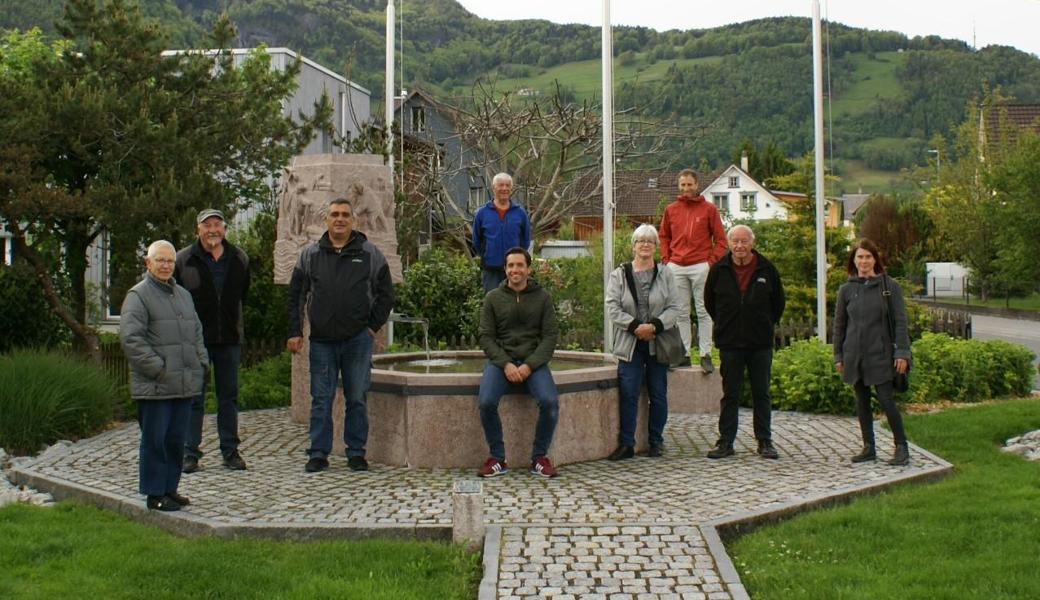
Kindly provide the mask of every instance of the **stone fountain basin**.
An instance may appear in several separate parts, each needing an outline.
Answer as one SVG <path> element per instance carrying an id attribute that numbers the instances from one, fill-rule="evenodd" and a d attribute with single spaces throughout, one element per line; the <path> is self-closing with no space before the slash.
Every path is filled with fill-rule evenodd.
<path id="1" fill-rule="evenodd" d="M 425 359 L 425 353 L 374 356 L 368 401 L 370 427 L 368 457 L 378 463 L 416 467 L 466 468 L 479 466 L 488 457 L 488 448 L 480 423 L 477 398 L 481 373 L 410 373 L 379 368 L 389 362 Z M 619 423 L 616 363 L 612 356 L 595 353 L 557 351 L 553 358 L 588 362 L 588 367 L 553 371 L 560 402 L 559 419 L 549 456 L 559 465 L 605 458 L 616 447 Z M 504 395 L 499 407 L 508 462 L 516 468 L 525 468 L 529 462 L 538 410 L 536 401 L 518 386 L 515 393 Z M 433 352 L 433 358 L 483 358 L 481 351 Z M 641 402 L 637 444 L 646 448 L 646 407 Z"/>
<path id="2" fill-rule="evenodd" d="M 396 466 L 428 468 L 476 468 L 488 457 L 488 447 L 480 425 L 477 398 L 481 373 L 416 373 L 388 370 L 387 363 L 427 358 L 424 352 L 374 355 L 368 401 L 370 430 L 366 456 L 373 462 Z M 549 457 L 559 465 L 606 458 L 616 446 L 619 426 L 616 362 L 612 355 L 583 352 L 557 351 L 553 359 L 587 361 L 589 367 L 552 371 L 559 393 L 560 415 Z M 504 396 L 499 406 L 508 461 L 513 468 L 525 468 L 529 462 L 538 410 L 535 400 L 519 389 Z M 669 375 L 669 413 L 716 413 L 721 390 L 717 372 L 708 377 L 696 367 L 672 371 Z M 306 424 L 309 418 L 309 379 L 305 371 L 295 372 L 306 365 L 306 354 L 294 356 L 294 390 L 291 414 L 294 422 Z M 339 388 L 333 405 L 334 453 L 343 456 L 343 398 Z M 645 389 L 640 400 L 636 433 L 637 451 L 647 447 L 647 405 Z M 481 351 L 445 351 L 432 353 L 432 358 L 484 358 Z"/>

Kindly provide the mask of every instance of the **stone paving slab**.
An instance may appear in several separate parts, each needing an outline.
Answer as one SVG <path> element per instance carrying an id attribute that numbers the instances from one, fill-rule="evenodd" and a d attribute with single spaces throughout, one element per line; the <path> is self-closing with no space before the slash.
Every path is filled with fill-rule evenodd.
<path id="1" fill-rule="evenodd" d="M 501 546 L 484 550 L 498 557 L 493 589 L 483 584 L 481 597 L 536 597 L 550 591 L 554 597 L 653 598 L 745 598 L 722 546 L 709 543 L 726 524 L 751 522 L 893 483 L 947 472 L 950 464 L 913 446 L 909 467 L 891 467 L 881 461 L 852 465 L 847 458 L 861 446 L 855 419 L 781 412 L 773 413 L 773 438 L 782 458 L 771 462 L 755 455 L 750 412 L 742 411 L 735 457 L 714 461 L 703 458 L 716 439 L 715 415 L 671 414 L 666 432 L 666 457 L 655 459 L 641 457 L 615 463 L 601 461 L 563 466 L 557 479 L 542 479 L 526 473 L 526 465 L 512 465 L 509 474 L 484 481 L 484 518 Z M 382 536 L 450 538 L 452 485 L 459 479 L 478 479 L 472 470 L 402 468 L 374 464 L 368 473 L 349 472 L 342 457 L 332 457 L 330 470 L 315 474 L 304 473 L 307 426 L 291 423 L 287 409 L 243 412 L 240 417 L 241 450 L 250 470 L 232 471 L 221 467 L 213 417 L 208 417 L 204 430 L 202 471 L 183 476 L 180 491 L 193 499 L 180 513 L 158 514 L 143 508 L 143 498 L 136 493 L 138 428 L 132 423 L 17 466 L 8 473 L 14 479 L 62 497 L 78 497 L 184 534 L 251 535 L 297 539 Z M 878 428 L 879 449 L 892 447 L 888 431 Z"/>

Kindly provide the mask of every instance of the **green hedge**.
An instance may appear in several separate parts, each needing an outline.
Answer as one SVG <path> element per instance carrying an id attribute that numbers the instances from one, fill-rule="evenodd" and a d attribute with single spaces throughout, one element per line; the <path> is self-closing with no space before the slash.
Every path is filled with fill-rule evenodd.
<path id="1" fill-rule="evenodd" d="M 13 454 L 26 454 L 35 452 L 43 445 L 62 439 L 74 440 L 95 434 L 112 420 L 114 404 L 113 386 L 107 375 L 98 367 L 82 360 L 58 354 L 32 350 L 20 350 L 0 357 L 0 446 Z"/>
<path id="2" fill-rule="evenodd" d="M 939 400 L 949 400 L 957 402 L 975 402 L 995 397 L 1028 395 L 1032 388 L 1034 372 L 1032 361 L 1035 356 L 1028 348 L 999 340 L 967 340 L 952 338 L 942 334 L 925 333 L 913 345 L 914 361 L 910 379 L 909 402 L 933 402 Z"/>
<path id="3" fill-rule="evenodd" d="M 1033 353 L 1025 347 L 998 340 L 985 341 L 957 339 L 946 335 L 926 332 L 912 346 L 913 362 L 908 393 L 896 395 L 900 402 L 924 403 L 946 400 L 957 402 L 976 402 L 990 398 L 1028 395 L 1032 387 L 1034 374 Z M 848 414 L 854 412 L 855 401 L 851 386 L 844 384 L 834 368 L 831 346 L 814 339 L 799 341 L 776 352 L 773 359 L 771 390 L 773 405 L 776 409 L 819 413 Z M 744 402 L 749 401 L 745 384 Z"/>

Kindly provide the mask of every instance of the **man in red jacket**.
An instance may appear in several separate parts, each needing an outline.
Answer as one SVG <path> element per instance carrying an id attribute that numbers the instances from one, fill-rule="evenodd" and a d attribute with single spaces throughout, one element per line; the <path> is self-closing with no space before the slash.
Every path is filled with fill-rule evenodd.
<path id="1" fill-rule="evenodd" d="M 698 324 L 698 351 L 703 372 L 708 375 L 715 370 L 711 360 L 712 336 L 712 321 L 704 305 L 704 289 L 709 267 L 722 257 L 727 251 L 725 231 L 717 208 L 698 193 L 698 181 L 696 173 L 691 169 L 683 169 L 678 177 L 680 195 L 665 210 L 659 230 L 662 263 L 668 265 L 673 272 L 681 304 L 679 323 L 680 334 L 686 347 L 691 348 L 690 298 L 692 297 L 697 314 Z"/>

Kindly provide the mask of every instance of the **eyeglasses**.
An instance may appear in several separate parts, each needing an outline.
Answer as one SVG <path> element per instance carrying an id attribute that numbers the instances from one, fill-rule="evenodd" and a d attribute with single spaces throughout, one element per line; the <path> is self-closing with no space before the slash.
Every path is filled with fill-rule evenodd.
<path id="1" fill-rule="evenodd" d="M 149 261 L 156 263 L 164 265 L 170 265 L 175 264 L 175 259 L 157 258 L 153 258 Z"/>
<path id="2" fill-rule="evenodd" d="M 644 244 L 657 245 L 655 244 L 657 243 L 652 240 L 637 240 L 636 239 L 635 244 Z"/>

